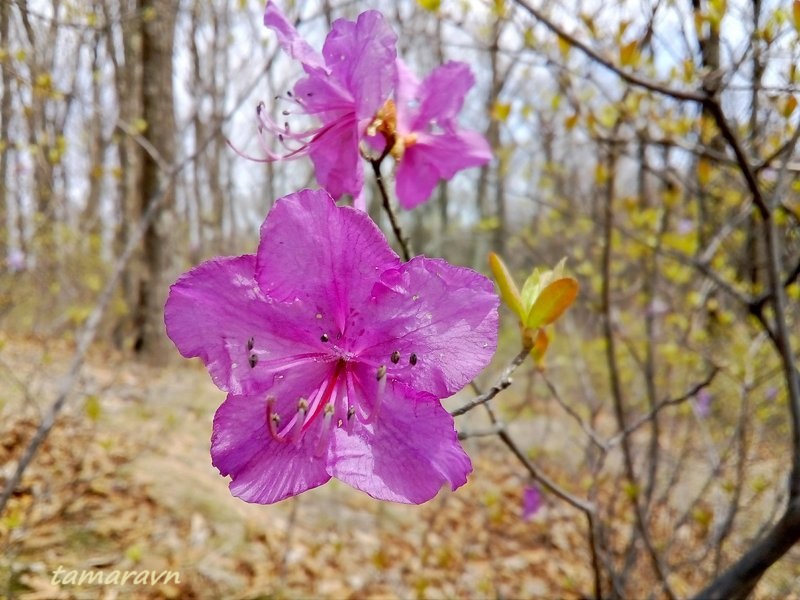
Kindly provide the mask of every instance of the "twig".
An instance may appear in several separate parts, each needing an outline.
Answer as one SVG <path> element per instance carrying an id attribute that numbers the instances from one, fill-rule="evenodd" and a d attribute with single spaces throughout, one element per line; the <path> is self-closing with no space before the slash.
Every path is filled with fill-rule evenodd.
<path id="1" fill-rule="evenodd" d="M 710 385 L 716 375 L 719 371 L 719 367 L 715 365 L 703 381 L 696 384 L 679 397 L 665 399 L 660 402 L 650 411 L 629 425 L 622 431 L 618 433 L 606 442 L 607 447 L 612 447 L 634 432 L 649 421 L 662 410 L 668 407 L 679 405 L 683 403 L 697 395 L 699 391 Z"/>
<path id="2" fill-rule="evenodd" d="M 592 443 L 600 449 L 604 453 L 608 450 L 608 446 L 597 434 L 581 417 L 577 412 L 562 399 L 557 389 L 542 370 L 541 375 L 543 380 L 554 398 L 559 405 L 580 427 Z"/>
<path id="3" fill-rule="evenodd" d="M 510 435 L 504 424 L 497 419 L 490 404 L 483 404 L 492 423 L 497 429 L 497 435 L 522 464 L 534 480 L 539 482 L 549 491 L 559 498 L 583 513 L 587 520 L 587 525 L 589 532 L 590 549 L 594 574 L 594 596 L 599 600 L 602 596 L 602 585 L 600 571 L 599 557 L 596 545 L 597 539 L 595 518 L 596 508 L 594 504 L 580 498 L 563 489 L 538 468 L 519 447 Z M 477 388 L 473 383 L 473 387 L 477 392 Z"/>
<path id="4" fill-rule="evenodd" d="M 453 410 L 450 414 L 454 417 L 462 415 L 479 406 L 489 401 L 502 391 L 509 387 L 512 383 L 511 375 L 524 361 L 531 351 L 527 349 L 523 349 L 504 370 L 494 385 L 489 390 L 484 393 L 480 393 L 476 398 L 457 409 Z"/>
<path id="5" fill-rule="evenodd" d="M 703 102 L 706 97 L 702 94 L 695 92 L 670 88 L 663 84 L 645 79 L 624 70 L 573 36 L 557 25 L 540 11 L 532 6 L 525 0 L 516 0 L 516 3 L 531 15 L 549 30 L 564 40 L 571 46 L 577 48 L 592 60 L 614 73 L 622 79 L 630 84 L 680 100 L 698 102 Z"/>
<path id="6" fill-rule="evenodd" d="M 463 431 L 464 430 L 458 432 L 458 439 L 463 441 L 470 438 L 481 437 L 488 437 L 496 435 L 499 433 L 503 425 L 502 423 L 487 428 Z"/>
<path id="7" fill-rule="evenodd" d="M 388 216 L 392 230 L 400 246 L 403 257 L 405 261 L 409 261 L 411 257 L 411 252 L 409 248 L 408 241 L 404 236 L 393 209 L 391 206 L 389 196 L 381 172 L 381 167 L 382 157 L 377 159 L 372 159 L 369 161 L 372 167 L 380 193 L 383 207 Z"/>

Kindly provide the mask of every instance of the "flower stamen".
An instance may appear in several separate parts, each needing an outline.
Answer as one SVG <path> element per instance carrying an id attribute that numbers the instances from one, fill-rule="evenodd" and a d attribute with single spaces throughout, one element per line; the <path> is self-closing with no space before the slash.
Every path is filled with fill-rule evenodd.
<path id="1" fill-rule="evenodd" d="M 331 423 L 335 408 L 333 402 L 328 402 L 323 409 L 323 421 L 317 442 L 314 453 L 316 457 L 321 457 L 328 446 L 331 428 Z"/>
<path id="2" fill-rule="evenodd" d="M 379 412 L 385 391 L 387 379 L 386 374 L 387 370 L 385 365 L 381 365 L 378 369 L 377 374 L 377 389 L 372 411 L 364 421 L 364 423 L 372 423 L 376 419 Z"/>

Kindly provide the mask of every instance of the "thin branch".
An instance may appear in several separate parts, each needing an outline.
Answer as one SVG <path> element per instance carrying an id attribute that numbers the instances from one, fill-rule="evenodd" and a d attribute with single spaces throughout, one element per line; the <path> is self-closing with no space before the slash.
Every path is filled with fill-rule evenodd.
<path id="1" fill-rule="evenodd" d="M 591 442 L 603 452 L 608 451 L 608 446 L 586 422 L 582 418 L 577 412 L 562 399 L 556 387 L 543 371 L 541 374 L 542 378 L 551 394 L 559 405 L 579 426 Z"/>
<path id="2" fill-rule="evenodd" d="M 400 246 L 403 257 L 405 261 L 409 261 L 411 257 L 411 252 L 408 245 L 408 239 L 404 236 L 390 202 L 389 196 L 381 172 L 381 168 L 382 157 L 370 160 L 382 200 L 383 207 L 388 216 L 392 230 Z"/>
<path id="3" fill-rule="evenodd" d="M 528 349 L 523 349 L 504 370 L 494 385 L 487 391 L 479 395 L 474 399 L 449 413 L 454 417 L 462 415 L 479 406 L 489 401 L 502 391 L 509 387 L 513 381 L 511 377 L 513 373 L 524 361 L 531 351 Z"/>
<path id="4" fill-rule="evenodd" d="M 500 423 L 487 428 L 463 431 L 464 430 L 458 432 L 458 439 L 463 441 L 470 438 L 481 437 L 490 437 L 498 434 L 504 425 Z"/>
<path id="5" fill-rule="evenodd" d="M 719 371 L 719 367 L 713 366 L 711 371 L 704 380 L 696 384 L 679 397 L 665 399 L 660 402 L 651 410 L 632 423 L 627 425 L 625 429 L 614 436 L 606 442 L 606 447 L 611 448 L 625 438 L 629 436 L 642 426 L 647 423 L 657 414 L 667 407 L 679 405 L 696 396 L 701 390 L 710 385 Z"/>
<path id="6" fill-rule="evenodd" d="M 572 35 L 556 24 L 542 12 L 535 8 L 525 0 L 515 0 L 517 4 L 536 19 L 549 30 L 564 40 L 571 46 L 577 48 L 592 60 L 614 73 L 622 79 L 630 84 L 680 100 L 702 103 L 706 100 L 706 96 L 696 92 L 671 88 L 661 83 L 647 80 L 624 70 Z"/>
<path id="7" fill-rule="evenodd" d="M 506 445 L 522 464 L 534 480 L 539 482 L 549 491 L 559 498 L 583 513 L 587 520 L 587 525 L 589 533 L 590 549 L 594 575 L 594 595 L 598 600 L 602 599 L 602 584 L 600 574 L 599 556 L 596 545 L 597 537 L 595 530 L 597 526 L 595 519 L 596 508 L 594 504 L 580 498 L 563 489 L 539 469 L 518 446 L 508 432 L 505 426 L 497 419 L 490 404 L 483 404 L 493 425 L 498 429 L 497 434 L 501 441 Z M 473 388 L 477 387 L 473 383 Z"/>
<path id="8" fill-rule="evenodd" d="M 596 510 L 594 505 L 574 495 L 561 487 L 535 465 L 519 447 L 510 435 L 505 425 L 498 420 L 493 410 L 489 404 L 484 404 L 485 408 L 489 415 L 493 425 L 498 429 L 497 435 L 518 459 L 533 478 L 544 486 L 546 489 L 565 502 L 584 513 L 593 514 Z"/>

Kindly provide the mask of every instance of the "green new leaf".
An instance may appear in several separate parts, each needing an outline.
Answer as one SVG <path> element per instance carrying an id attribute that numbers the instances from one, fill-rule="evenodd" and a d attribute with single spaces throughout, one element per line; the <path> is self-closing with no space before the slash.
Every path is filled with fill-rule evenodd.
<path id="1" fill-rule="evenodd" d="M 531 308 L 524 325 L 531 329 L 545 326 L 553 322 L 561 316 L 565 310 L 571 306 L 577 295 L 579 287 L 578 282 L 574 279 L 566 277 L 556 280 L 545 287 L 541 292 Z"/>
<path id="2" fill-rule="evenodd" d="M 506 304 L 518 315 L 521 321 L 524 320 L 525 311 L 524 310 L 520 293 L 511 275 L 506 266 L 498 255 L 491 251 L 489 258 L 490 267 L 499 288 L 501 297 Z"/>

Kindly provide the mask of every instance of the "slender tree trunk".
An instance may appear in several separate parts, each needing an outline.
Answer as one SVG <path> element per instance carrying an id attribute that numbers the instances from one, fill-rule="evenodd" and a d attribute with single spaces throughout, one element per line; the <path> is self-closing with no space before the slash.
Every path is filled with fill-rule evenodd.
<path id="1" fill-rule="evenodd" d="M 764 65 L 762 61 L 761 42 L 759 35 L 761 11 L 761 0 L 753 0 L 753 32 L 751 36 L 752 58 L 752 85 L 749 129 L 751 153 L 758 160 L 756 149 L 760 138 L 761 130 L 758 117 L 759 109 L 759 96 L 764 70 Z M 755 210 L 753 210 L 748 220 L 746 231 L 745 251 L 742 260 L 743 273 L 747 273 L 751 283 L 755 288 L 763 279 L 761 270 L 764 259 L 764 248 L 760 242 L 759 229 L 759 224 Z"/>
<path id="2" fill-rule="evenodd" d="M 11 196 L 8 192 L 8 159 L 11 148 L 8 144 L 9 136 L 9 125 L 11 117 L 11 78 L 9 69 L 2 68 L 1 73 L 2 89 L 0 89 L 0 140 L 5 146 L 0 149 L 0 233 L 0 265 L 5 265 L 9 241 L 9 223 L 8 206 Z M 0 0 L 0 38 L 5 46 L 9 44 L 10 3 Z"/>
<path id="3" fill-rule="evenodd" d="M 91 243 L 101 234 L 100 204 L 104 171 L 104 160 L 107 143 L 104 138 L 102 119 L 95 118 L 88 121 L 89 155 L 89 186 L 83 220 L 87 227 L 86 232 Z M 101 34 L 99 30 L 95 33 L 92 45 L 91 77 L 92 109 L 95 115 L 102 115 L 101 83 L 96 75 L 100 66 L 100 57 Z"/>
<path id="4" fill-rule="evenodd" d="M 139 7 L 143 20 L 141 32 L 142 88 L 142 104 L 143 118 L 147 125 L 145 136 L 167 165 L 171 165 L 174 159 L 174 138 L 175 126 L 173 110 L 173 74 L 172 55 L 177 5 L 169 0 L 140 0 Z M 162 310 L 165 294 L 161 280 L 164 267 L 166 238 L 162 215 L 152 222 L 145 232 L 143 243 L 142 269 L 138 272 L 138 297 L 134 312 L 134 349 L 137 353 L 155 355 L 163 339 Z M 143 149 L 138 148 L 142 159 L 142 186 L 137 190 L 139 213 L 143 214 L 159 193 L 165 173 L 154 157 Z M 169 197 L 163 206 L 170 207 L 172 203 Z M 167 194 L 174 195 L 171 189 Z"/>

